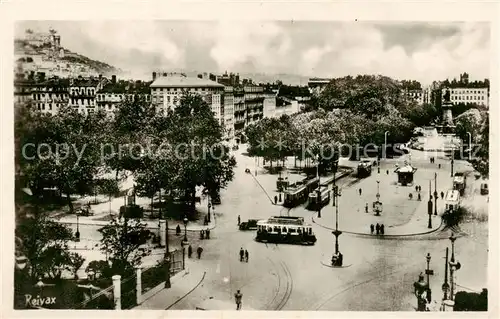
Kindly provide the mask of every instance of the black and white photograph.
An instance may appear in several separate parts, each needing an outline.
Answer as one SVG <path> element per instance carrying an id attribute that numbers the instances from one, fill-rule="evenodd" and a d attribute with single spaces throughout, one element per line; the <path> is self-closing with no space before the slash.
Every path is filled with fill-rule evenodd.
<path id="1" fill-rule="evenodd" d="M 444 21 L 363 19 L 338 20 L 209 18 L 66 19 L 63 12 L 60 19 L 15 19 L 13 26 L 13 62 L 5 69 L 12 74 L 7 85 L 12 99 L 8 130 L 14 140 L 2 144 L 2 149 L 12 149 L 9 170 L 2 178 L 11 181 L 9 201 L 1 213 L 13 219 L 1 226 L 13 248 L 1 253 L 14 261 L 1 271 L 14 279 L 2 290 L 12 295 L 11 303 L 2 307 L 18 311 L 56 310 L 167 311 L 196 311 L 461 312 L 491 312 L 491 290 L 497 290 L 498 278 L 491 277 L 492 267 L 498 270 L 490 255 L 491 233 L 498 230 L 489 217 L 499 211 L 492 206 L 498 178 L 490 174 L 498 164 L 490 160 L 490 106 L 496 109 L 498 85 L 492 72 L 495 26 L 489 19 Z"/>

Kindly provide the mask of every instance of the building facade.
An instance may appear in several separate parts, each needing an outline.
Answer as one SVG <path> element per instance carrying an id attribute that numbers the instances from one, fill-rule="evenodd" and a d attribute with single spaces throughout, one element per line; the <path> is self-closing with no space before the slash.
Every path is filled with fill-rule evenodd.
<path id="1" fill-rule="evenodd" d="M 309 79 L 308 84 L 309 90 L 312 95 L 317 95 L 321 94 L 328 84 L 330 83 L 331 79 L 325 78 L 313 78 Z"/>
<path id="2" fill-rule="evenodd" d="M 447 90 L 451 91 L 450 92 L 450 102 L 454 105 L 461 103 L 473 103 L 487 107 L 489 107 L 489 88 L 479 88 L 461 87 L 459 88 L 443 88 L 442 93 L 443 97 Z"/>
<path id="3" fill-rule="evenodd" d="M 70 79 L 69 96 L 69 106 L 76 110 L 79 113 L 86 115 L 97 111 L 97 105 L 96 101 L 97 91 L 102 88 L 102 83 L 100 83 L 99 79 L 91 77 L 92 78 L 84 78 L 80 76 L 76 79 Z"/>
<path id="4" fill-rule="evenodd" d="M 225 86 L 224 91 L 222 110 L 224 120 L 225 138 L 229 140 L 234 139 L 234 101 L 233 86 Z"/>
<path id="5" fill-rule="evenodd" d="M 119 108 L 120 104 L 126 101 L 132 101 L 136 98 L 143 98 L 148 103 L 152 103 L 149 86 L 151 82 L 131 81 L 119 81 L 118 83 L 114 77 L 112 80 L 105 84 L 103 86 L 97 93 L 96 97 L 97 109 L 105 111 L 108 116 L 112 117 L 117 109 Z"/>
<path id="6" fill-rule="evenodd" d="M 218 83 L 210 80 L 191 77 L 188 77 L 183 74 L 163 74 L 159 76 L 155 71 L 153 75 L 154 82 L 150 85 L 152 102 L 156 107 L 159 112 L 164 112 L 168 110 L 172 110 L 179 105 L 182 95 L 186 93 L 194 93 L 198 94 L 209 104 L 216 119 L 224 126 L 224 119 L 222 107 L 224 92 L 224 85 Z"/>

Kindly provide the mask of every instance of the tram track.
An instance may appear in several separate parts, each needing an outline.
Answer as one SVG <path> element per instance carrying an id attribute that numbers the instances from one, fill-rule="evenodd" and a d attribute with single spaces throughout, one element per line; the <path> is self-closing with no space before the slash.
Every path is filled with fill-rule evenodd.
<path id="1" fill-rule="evenodd" d="M 293 289 L 293 278 L 289 269 L 285 262 L 283 260 L 279 260 L 276 264 L 269 256 L 267 258 L 273 266 L 274 270 L 275 269 L 278 280 L 278 285 L 277 290 L 270 302 L 267 304 L 265 309 L 270 310 L 282 310 L 289 300 Z M 284 279 L 280 274 L 280 272 L 284 273 Z M 282 292 L 284 287 L 284 294 Z"/>

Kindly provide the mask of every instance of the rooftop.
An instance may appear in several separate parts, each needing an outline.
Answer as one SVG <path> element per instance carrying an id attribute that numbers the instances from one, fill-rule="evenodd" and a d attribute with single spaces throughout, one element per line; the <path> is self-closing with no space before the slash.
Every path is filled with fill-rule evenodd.
<path id="1" fill-rule="evenodd" d="M 224 88 L 224 85 L 220 84 L 216 82 L 204 79 L 196 78 L 192 77 L 170 76 L 162 77 L 157 79 L 151 84 L 150 88 L 188 88 L 186 87 L 193 88 L 207 87 L 218 88 Z"/>

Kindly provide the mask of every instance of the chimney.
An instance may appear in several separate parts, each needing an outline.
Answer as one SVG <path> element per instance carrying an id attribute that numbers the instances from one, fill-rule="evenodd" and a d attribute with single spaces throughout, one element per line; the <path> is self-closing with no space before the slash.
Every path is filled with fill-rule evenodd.
<path id="1" fill-rule="evenodd" d="M 156 72 L 152 72 L 152 80 L 155 81 L 157 76 L 157 73 Z"/>
<path id="2" fill-rule="evenodd" d="M 111 80 L 112 84 L 115 84 L 116 82 L 116 75 L 112 75 L 112 79 Z"/>

